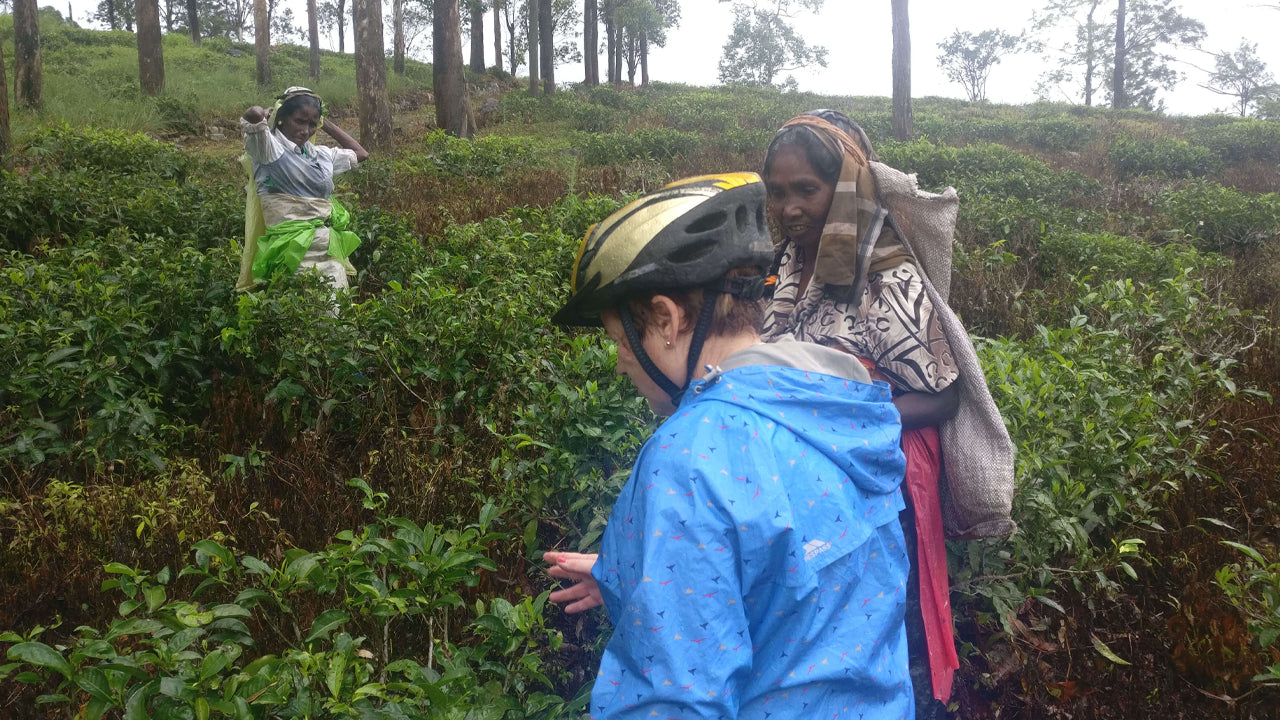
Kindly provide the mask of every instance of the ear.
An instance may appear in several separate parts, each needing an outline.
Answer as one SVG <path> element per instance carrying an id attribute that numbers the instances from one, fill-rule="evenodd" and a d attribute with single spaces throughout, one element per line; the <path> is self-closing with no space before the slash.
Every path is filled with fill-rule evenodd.
<path id="1" fill-rule="evenodd" d="M 689 319 L 678 303 L 666 295 L 654 295 L 650 301 L 653 322 L 650 329 L 664 340 L 674 341 L 685 328 Z"/>

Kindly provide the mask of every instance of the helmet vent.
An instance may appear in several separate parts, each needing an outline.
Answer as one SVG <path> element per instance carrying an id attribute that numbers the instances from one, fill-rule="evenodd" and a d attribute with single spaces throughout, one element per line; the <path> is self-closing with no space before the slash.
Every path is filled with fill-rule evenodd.
<path id="1" fill-rule="evenodd" d="M 670 262 L 676 264 L 685 264 L 701 260 L 713 254 L 719 245 L 718 237 L 706 237 L 687 244 L 668 256 Z"/>
<path id="2" fill-rule="evenodd" d="M 720 228 L 727 220 L 727 213 L 723 211 L 716 211 L 698 218 L 686 227 L 686 233 L 694 235 Z"/>
<path id="3" fill-rule="evenodd" d="M 739 205 L 735 212 L 735 221 L 739 232 L 746 232 L 750 221 L 749 212 L 745 205 Z"/>
<path id="4" fill-rule="evenodd" d="M 756 206 L 756 224 L 758 232 L 766 232 L 766 220 L 764 207 L 762 204 Z"/>

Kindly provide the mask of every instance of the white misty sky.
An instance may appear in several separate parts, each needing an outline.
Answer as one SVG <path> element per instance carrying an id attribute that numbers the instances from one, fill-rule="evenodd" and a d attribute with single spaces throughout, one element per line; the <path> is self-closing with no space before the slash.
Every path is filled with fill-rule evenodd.
<path id="1" fill-rule="evenodd" d="M 795 23 L 809 41 L 829 48 L 828 67 L 795 71 L 802 90 L 831 94 L 887 96 L 891 94 L 891 25 L 889 0 L 827 0 L 821 13 L 798 18 Z M 966 3 L 955 0 L 909 0 L 912 41 L 913 96 L 965 97 L 961 87 L 946 80 L 937 64 L 937 44 L 957 29 L 975 32 L 995 27 L 1014 34 L 1029 28 L 1031 13 L 1041 2 L 1002 0 Z M 731 25 L 731 6 L 714 0 L 682 0 L 682 23 L 671 34 L 666 48 L 654 48 L 650 65 L 651 79 L 712 86 L 718 82 L 718 61 Z M 1275 76 L 1280 76 L 1280 0 L 1180 0 L 1183 14 L 1203 22 L 1208 33 L 1202 49 L 1212 52 L 1235 50 L 1243 38 L 1258 44 L 1259 53 Z M 1231 100 L 1198 87 L 1214 64 L 1212 55 L 1192 49 L 1178 51 L 1178 67 L 1187 77 L 1173 92 L 1160 92 L 1170 113 L 1201 114 L 1229 107 Z M 991 72 L 987 94 L 992 101 L 1017 104 L 1034 101 L 1034 90 L 1041 73 L 1053 66 L 1053 55 L 1049 53 L 1008 57 Z M 84 25 L 97 0 L 70 0 L 77 21 Z M 563 82 L 582 79 L 581 65 L 557 68 L 557 79 Z M 305 0 L 284 0 L 300 19 L 305 17 Z M 1068 31 L 1044 39 L 1050 48 L 1060 44 Z M 486 37 L 486 65 L 492 65 L 492 37 Z M 66 12 L 66 0 L 48 2 Z M 336 39 L 330 39 L 325 46 L 336 46 Z"/>

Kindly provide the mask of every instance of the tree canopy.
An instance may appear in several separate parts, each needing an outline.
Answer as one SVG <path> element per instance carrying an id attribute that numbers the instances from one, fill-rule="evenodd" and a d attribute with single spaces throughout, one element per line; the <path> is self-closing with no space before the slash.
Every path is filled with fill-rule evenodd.
<path id="1" fill-rule="evenodd" d="M 986 84 L 992 68 L 1006 55 L 1020 51 L 1026 41 L 1023 35 L 1013 35 L 997 29 L 989 29 L 975 34 L 957 30 L 945 41 L 938 43 L 940 51 L 938 58 L 939 65 L 950 80 L 963 86 L 971 102 L 986 100 Z"/>
<path id="2" fill-rule="evenodd" d="M 722 83 L 764 86 L 776 84 L 784 88 L 795 88 L 797 84 L 793 76 L 788 75 L 783 81 L 777 82 L 780 74 L 808 66 L 826 66 L 827 51 L 825 47 L 809 44 L 794 28 L 789 21 L 802 11 L 817 13 L 821 10 L 824 0 L 719 0 L 734 3 L 734 20 L 730 36 L 723 47 L 723 52 L 719 67 L 719 78 Z"/>

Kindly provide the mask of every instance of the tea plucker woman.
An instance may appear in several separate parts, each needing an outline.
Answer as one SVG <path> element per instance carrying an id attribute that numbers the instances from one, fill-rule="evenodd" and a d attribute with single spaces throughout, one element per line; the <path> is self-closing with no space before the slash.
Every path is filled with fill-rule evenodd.
<path id="1" fill-rule="evenodd" d="M 959 666 L 953 638 L 939 483 L 942 476 L 943 456 L 938 427 L 952 418 L 960 405 L 962 384 L 984 408 L 996 453 L 1007 459 L 1007 481 L 1012 488 L 1012 446 L 991 400 L 968 338 L 943 299 L 931 287 L 908 244 L 880 198 L 870 164 L 876 157 L 865 134 L 842 113 L 826 110 L 796 117 L 776 133 L 767 153 L 764 170 L 771 216 L 782 235 L 776 260 L 777 285 L 768 306 L 762 335 L 768 341 L 791 338 L 837 348 L 860 358 L 877 378 L 889 381 L 902 418 L 908 506 L 902 521 L 913 556 L 907 623 L 918 717 L 936 717 L 949 697 L 954 670 Z M 962 364 L 970 374 L 962 383 Z"/>
<path id="2" fill-rule="evenodd" d="M 896 512 L 902 507 L 900 425 L 887 385 L 873 382 L 855 357 L 799 341 L 762 344 L 758 332 L 765 271 L 773 259 L 762 184 L 754 173 L 686 179 L 635 201 L 589 230 L 574 267 L 572 297 L 555 319 L 564 324 L 602 324 L 617 345 L 617 371 L 629 377 L 658 413 L 670 416 L 645 443 L 611 513 L 598 556 L 547 552 L 551 574 L 577 583 L 550 596 L 573 612 L 604 603 L 615 629 L 601 661 L 588 712 L 595 720 L 667 718 L 905 718 L 913 713 L 903 623 L 907 559 Z"/>
<path id="3" fill-rule="evenodd" d="M 303 87 L 291 87 L 282 94 L 271 112 L 257 105 L 246 110 L 241 119 L 245 153 L 242 160 L 252 172 L 246 219 L 246 243 L 238 286 L 243 290 L 280 269 L 292 272 L 315 268 L 336 288 L 348 288 L 348 275 L 354 273 L 346 258 L 361 244 L 356 234 L 345 231 L 349 221 L 348 212 L 333 198 L 334 176 L 350 169 L 369 156 L 367 151 L 353 138 L 325 116 L 321 97 Z M 317 129 L 322 129 L 342 147 L 332 148 L 311 143 Z"/>

